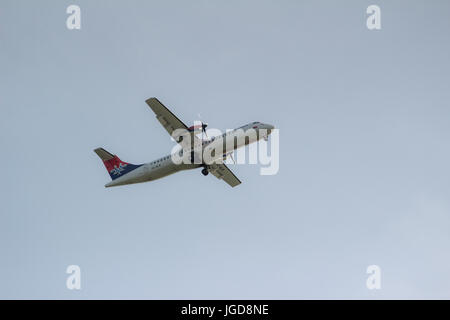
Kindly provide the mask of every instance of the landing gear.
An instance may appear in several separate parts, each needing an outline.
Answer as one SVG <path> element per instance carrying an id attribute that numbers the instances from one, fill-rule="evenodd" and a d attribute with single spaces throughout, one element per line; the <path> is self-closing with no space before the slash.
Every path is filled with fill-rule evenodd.
<path id="1" fill-rule="evenodd" d="M 201 173 L 205 176 L 207 176 L 209 174 L 209 170 L 208 172 L 207 168 L 203 168 L 205 169 L 202 169 Z"/>

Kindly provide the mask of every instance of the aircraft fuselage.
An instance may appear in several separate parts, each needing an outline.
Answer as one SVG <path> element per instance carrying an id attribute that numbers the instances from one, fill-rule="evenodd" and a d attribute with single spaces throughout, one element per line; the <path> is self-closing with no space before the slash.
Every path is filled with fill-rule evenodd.
<path id="1" fill-rule="evenodd" d="M 221 159 L 235 150 L 244 146 L 255 142 L 263 138 L 266 139 L 274 127 L 272 125 L 254 122 L 231 131 L 227 132 L 220 136 L 214 137 L 208 140 L 203 140 L 200 149 L 203 154 L 212 154 L 211 160 Z M 203 167 L 207 170 L 209 165 L 203 162 L 199 163 L 184 163 L 178 164 L 173 161 L 171 153 L 161 158 L 145 164 L 141 165 L 137 168 L 117 178 L 105 185 L 105 187 L 117 186 L 144 182 L 156 180 L 180 171 Z M 247 134 L 249 129 L 253 129 L 256 134 Z M 220 150 L 220 152 L 214 152 L 214 150 Z"/>

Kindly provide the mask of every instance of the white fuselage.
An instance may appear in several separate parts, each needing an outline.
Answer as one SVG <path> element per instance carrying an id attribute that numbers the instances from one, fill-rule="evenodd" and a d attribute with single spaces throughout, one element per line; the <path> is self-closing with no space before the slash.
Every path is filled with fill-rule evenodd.
<path id="1" fill-rule="evenodd" d="M 213 160 L 221 159 L 226 155 L 241 147 L 267 137 L 271 132 L 273 126 L 261 123 L 254 122 L 228 132 L 220 136 L 214 137 L 208 140 L 202 140 L 201 152 L 211 154 L 211 149 L 220 150 L 220 152 L 213 152 Z M 172 159 L 172 155 L 170 154 L 156 160 L 145 164 L 138 168 L 106 184 L 105 187 L 110 187 L 145 182 L 159 179 L 177 172 L 202 167 L 208 168 L 208 165 L 204 163 L 186 163 L 176 164 Z M 247 134 L 249 129 L 253 129 L 256 134 Z"/>

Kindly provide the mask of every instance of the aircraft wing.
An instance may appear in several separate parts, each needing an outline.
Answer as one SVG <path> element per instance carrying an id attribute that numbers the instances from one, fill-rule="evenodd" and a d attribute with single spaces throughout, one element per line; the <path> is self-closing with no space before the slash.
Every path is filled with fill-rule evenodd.
<path id="1" fill-rule="evenodd" d="M 225 164 L 217 164 L 215 163 L 209 166 L 209 172 L 218 178 L 223 180 L 232 187 L 234 187 L 240 184 L 241 184 L 241 182 L 232 172 Z"/>
<path id="2" fill-rule="evenodd" d="M 180 120 L 167 108 L 156 98 L 151 98 L 146 100 L 146 102 L 155 114 L 158 120 L 171 136 L 174 130 L 179 129 L 188 129 L 188 127 Z"/>
<path id="3" fill-rule="evenodd" d="M 188 127 L 155 97 L 146 100 L 146 102 L 155 114 L 157 119 L 167 131 L 171 137 L 175 138 L 175 140 L 178 140 L 179 136 L 174 136 L 174 130 L 181 129 L 185 133 L 180 136 L 189 134 L 190 136 L 191 145 L 184 146 L 181 142 L 182 140 L 176 141 L 182 145 L 184 149 L 191 149 L 195 146 L 201 146 L 201 140 L 197 138 L 193 132 L 188 132 Z"/>

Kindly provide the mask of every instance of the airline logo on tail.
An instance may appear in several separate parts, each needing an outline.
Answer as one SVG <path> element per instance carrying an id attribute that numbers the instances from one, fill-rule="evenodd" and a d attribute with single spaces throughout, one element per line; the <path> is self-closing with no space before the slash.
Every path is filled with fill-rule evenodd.
<path id="1" fill-rule="evenodd" d="M 122 171 L 124 171 L 127 165 L 127 164 L 120 163 L 118 168 L 116 165 L 113 167 L 115 168 L 110 171 L 110 174 L 116 175 L 120 175 Z"/>
<path id="2" fill-rule="evenodd" d="M 102 148 L 98 148 L 94 150 L 97 154 L 102 160 L 106 168 L 110 175 L 112 180 L 119 178 L 127 173 L 136 169 L 143 165 L 136 165 L 128 163 L 123 161 L 118 157 L 108 152 Z"/>
<path id="3" fill-rule="evenodd" d="M 105 166 L 113 180 L 137 168 L 141 166 L 142 165 L 135 165 L 127 163 L 119 159 L 118 157 L 114 155 L 112 159 L 107 160 L 103 161 Z"/>

